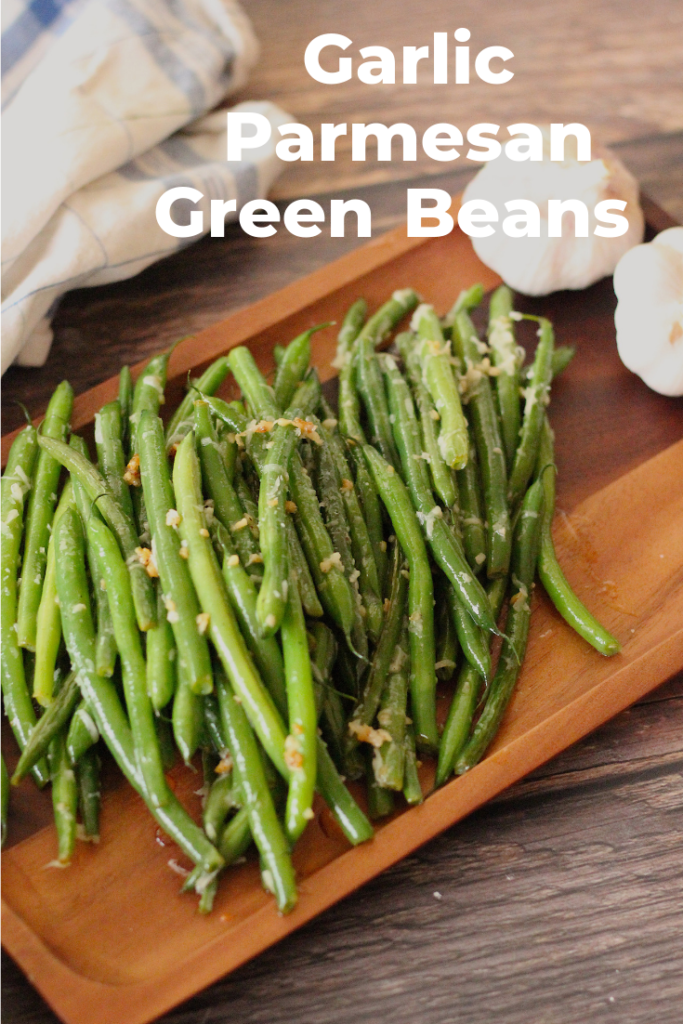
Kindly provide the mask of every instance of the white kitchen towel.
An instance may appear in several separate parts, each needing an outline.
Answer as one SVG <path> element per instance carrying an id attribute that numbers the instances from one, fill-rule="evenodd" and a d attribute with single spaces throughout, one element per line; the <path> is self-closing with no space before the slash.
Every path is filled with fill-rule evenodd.
<path id="1" fill-rule="evenodd" d="M 239 204 L 266 194 L 281 167 L 270 144 L 251 152 L 248 163 L 226 162 L 226 112 L 205 113 L 243 84 L 259 50 L 249 22 L 233 0 L 6 0 L 3 30 L 3 212 L 2 373 L 14 361 L 24 365 L 43 365 L 52 339 L 49 321 L 62 294 L 70 289 L 128 278 L 188 242 L 167 235 L 156 225 L 155 204 L 165 190 L 180 184 L 203 191 L 206 231 L 210 198 L 237 199 Z M 242 103 L 240 109 L 257 110 L 270 118 L 274 128 L 291 118 L 270 103 Z"/>

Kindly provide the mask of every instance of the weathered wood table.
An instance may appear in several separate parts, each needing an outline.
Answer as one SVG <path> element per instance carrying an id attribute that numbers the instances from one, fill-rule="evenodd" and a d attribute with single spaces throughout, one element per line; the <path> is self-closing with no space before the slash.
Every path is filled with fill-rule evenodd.
<path id="1" fill-rule="evenodd" d="M 673 1024 L 683 1018 L 683 676 L 676 677 L 640 703 L 274 949 L 164 1017 L 164 1024 L 338 1024 L 390 1020 L 399 1024 L 583 1024 L 603 1020 L 629 1024 Z M 582 121 L 619 153 L 652 197 L 676 219 L 683 220 L 683 95 L 680 76 L 683 15 L 679 0 L 653 0 L 645 9 L 626 0 L 503 3 L 421 4 L 292 1 L 255 0 L 247 6 L 263 44 L 263 56 L 244 97 L 273 98 L 314 130 L 321 121 L 409 121 L 419 130 L 438 120 L 454 121 L 463 129 L 476 121 Z M 58 379 L 67 376 L 79 392 L 132 363 L 306 273 L 359 244 L 351 239 L 299 240 L 283 232 L 268 240 L 254 240 L 231 228 L 223 240 L 204 240 L 127 283 L 68 295 L 55 320 L 55 345 L 43 370 L 10 369 L 3 381 L 5 431 L 17 425 L 21 416 L 8 402 L 17 398 L 39 413 Z M 518 73 L 509 88 L 494 93 L 482 85 L 439 91 L 427 82 L 410 87 L 319 86 L 303 71 L 303 51 L 310 38 L 323 31 L 344 32 L 359 46 L 430 42 L 431 33 L 462 26 L 471 28 L 474 42 L 507 44 L 516 54 Z M 294 196 L 364 198 L 372 205 L 374 235 L 404 219 L 405 187 L 422 183 L 459 192 L 472 172 L 471 164 L 444 174 L 443 165 L 351 162 L 347 149 L 338 164 L 293 165 L 278 182 L 275 197 L 283 202 Z M 3 1021 L 7 1024 L 52 1024 L 56 1019 L 8 957 L 3 958 Z M 571 490 L 588 495 L 605 478 L 599 455 L 602 438 L 611 443 L 609 409 L 599 416 L 594 461 L 586 460 Z M 660 449 L 665 440 L 638 424 L 636 449 L 623 454 L 623 470 Z"/>

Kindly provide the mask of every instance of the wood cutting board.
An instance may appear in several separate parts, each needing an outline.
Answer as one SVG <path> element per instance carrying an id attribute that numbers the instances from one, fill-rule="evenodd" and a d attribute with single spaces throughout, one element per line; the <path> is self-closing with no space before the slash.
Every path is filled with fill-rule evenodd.
<path id="1" fill-rule="evenodd" d="M 623 654 L 605 660 L 568 629 L 539 589 L 534 594 L 529 649 L 515 695 L 495 744 L 480 766 L 429 796 L 421 807 L 400 812 L 379 826 L 373 842 L 351 850 L 322 804 L 296 848 L 295 863 L 300 879 L 300 903 L 292 914 L 282 919 L 261 887 L 255 862 L 232 868 L 221 883 L 213 915 L 200 917 L 193 896 L 178 896 L 180 877 L 168 866 L 185 864 L 175 847 L 159 833 L 139 798 L 126 785 L 112 790 L 104 801 L 100 847 L 80 844 L 72 868 L 63 872 L 45 867 L 54 856 L 54 834 L 51 825 L 3 853 L 3 943 L 56 1012 L 67 1024 L 144 1024 L 271 945 L 644 695 L 683 666 L 683 440 L 648 458 L 683 434 L 683 403 L 655 396 L 622 367 L 614 351 L 609 282 L 580 293 L 565 293 L 521 305 L 554 317 L 559 343 L 577 343 L 578 356 L 557 384 L 550 413 L 558 435 L 559 507 L 571 510 L 556 516 L 555 535 L 559 556 L 573 587 L 623 643 Z M 272 368 L 272 347 L 321 320 L 340 319 L 350 302 L 363 293 L 373 309 L 397 287 L 412 285 L 444 312 L 460 289 L 478 280 L 491 289 L 499 280 L 476 259 L 468 238 L 458 231 L 439 240 L 409 239 L 400 228 L 200 334 L 175 352 L 170 366 L 169 405 L 173 407 L 187 375 L 235 344 L 248 343 L 264 371 Z M 73 425 L 88 432 L 94 411 L 117 393 L 115 380 L 77 398 Z M 324 378 L 332 377 L 333 329 L 315 336 L 314 359 Z M 198 814 L 198 778 L 181 767 L 173 773 L 179 796 Z M 602 459 L 602 490 L 589 495 L 581 466 Z M 427 762 L 421 770 L 425 792 L 430 786 L 434 766 Z M 618 417 L 620 430 L 601 431 L 601 425 Z"/>

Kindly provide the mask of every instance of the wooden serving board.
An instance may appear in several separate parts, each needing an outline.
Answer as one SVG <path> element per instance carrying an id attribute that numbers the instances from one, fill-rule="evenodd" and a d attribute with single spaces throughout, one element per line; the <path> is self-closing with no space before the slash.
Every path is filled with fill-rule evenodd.
<path id="1" fill-rule="evenodd" d="M 517 690 L 494 746 L 480 766 L 429 796 L 421 807 L 400 812 L 379 826 L 374 841 L 351 850 L 322 804 L 295 850 L 301 901 L 291 916 L 278 917 L 271 898 L 263 892 L 255 862 L 232 868 L 221 883 L 213 915 L 200 917 L 194 896 L 178 896 L 180 880 L 169 864 L 184 863 L 176 848 L 159 834 L 140 799 L 126 786 L 117 787 L 105 798 L 100 846 L 79 845 L 73 866 L 64 872 L 45 867 L 54 858 L 55 840 L 51 825 L 3 853 L 3 943 L 58 1015 L 69 1024 L 144 1024 L 265 949 L 644 695 L 683 666 L 683 440 L 683 403 L 655 396 L 621 366 L 614 351 L 611 289 L 606 283 L 582 293 L 564 294 L 524 305 L 554 317 L 559 343 L 577 343 L 579 355 L 557 384 L 551 414 L 558 436 L 560 508 L 554 528 L 558 552 L 572 585 L 623 644 L 623 653 L 603 660 L 564 624 L 540 590 L 535 592 L 529 647 Z M 199 368 L 235 344 L 248 343 L 265 371 L 272 366 L 272 347 L 319 321 L 339 318 L 360 293 L 375 307 L 395 288 L 411 284 L 443 312 L 460 289 L 480 279 L 488 289 L 499 282 L 477 259 L 466 236 L 457 231 L 439 240 L 408 239 L 401 228 L 200 334 L 175 351 L 168 394 L 172 408 L 189 370 Z M 74 426 L 87 429 L 97 408 L 116 393 L 116 381 L 110 381 L 77 399 Z M 317 334 L 313 358 L 325 378 L 331 377 L 334 331 Z M 173 773 L 178 794 L 198 813 L 198 777 L 184 768 Z M 602 490 L 587 495 L 583 468 L 599 459 Z M 425 791 L 429 790 L 434 767 L 428 763 L 421 769 Z"/>

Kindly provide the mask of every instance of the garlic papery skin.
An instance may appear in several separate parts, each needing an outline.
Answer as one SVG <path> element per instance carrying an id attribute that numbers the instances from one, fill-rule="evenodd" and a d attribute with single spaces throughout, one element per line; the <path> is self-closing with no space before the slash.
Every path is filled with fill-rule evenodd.
<path id="1" fill-rule="evenodd" d="M 543 295 L 562 289 L 581 289 L 612 273 L 622 255 L 643 240 L 644 218 L 639 203 L 638 183 L 617 157 L 606 149 L 593 146 L 591 160 L 583 163 L 568 157 L 562 162 L 550 161 L 548 133 L 544 132 L 543 161 L 512 161 L 504 150 L 499 157 L 488 162 L 464 190 L 463 203 L 476 199 L 487 200 L 495 205 L 499 218 L 494 235 L 472 239 L 472 244 L 479 258 L 516 291 L 532 296 Z M 588 237 L 574 237 L 574 216 L 566 212 L 562 222 L 562 238 L 548 238 L 548 203 L 550 199 L 560 200 L 577 199 L 586 204 L 589 220 Z M 514 200 L 530 200 L 538 206 L 541 218 L 540 237 L 510 237 L 501 229 L 504 219 L 515 214 L 505 209 L 505 204 Z M 593 233 L 600 224 L 594 213 L 596 204 L 607 199 L 626 200 L 626 208 L 618 213 L 629 221 L 627 232 L 619 237 L 602 237 Z"/>
<path id="2" fill-rule="evenodd" d="M 683 396 L 683 227 L 673 227 L 661 232 L 652 242 L 636 246 L 622 257 L 614 273 L 614 287 L 618 300 L 615 318 L 618 351 L 624 365 L 642 378 L 648 386 L 662 395 Z"/>

